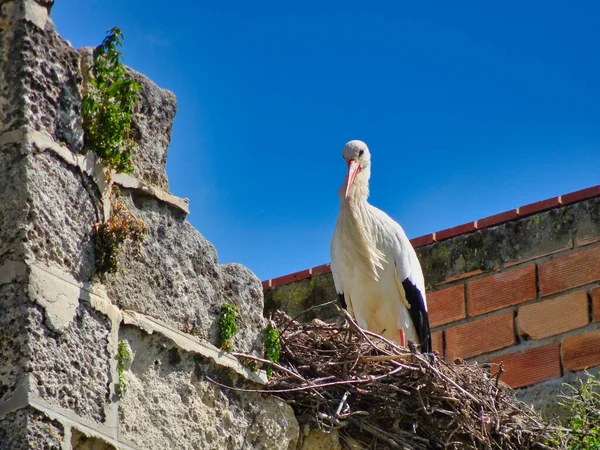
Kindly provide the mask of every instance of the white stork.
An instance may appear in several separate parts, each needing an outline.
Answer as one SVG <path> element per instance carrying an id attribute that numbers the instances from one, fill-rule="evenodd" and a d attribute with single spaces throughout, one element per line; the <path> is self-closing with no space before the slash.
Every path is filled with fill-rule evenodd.
<path id="1" fill-rule="evenodd" d="M 422 352 L 431 352 L 431 336 L 425 294 L 424 278 L 416 253 L 401 226 L 382 211 L 368 203 L 371 157 L 367 145 L 358 139 L 346 143 L 342 153 L 349 171 L 339 193 L 341 205 L 336 227 L 331 244 L 331 268 L 336 289 L 342 304 L 364 329 L 377 333 L 396 343 L 404 346 L 408 340 L 420 345 Z"/>

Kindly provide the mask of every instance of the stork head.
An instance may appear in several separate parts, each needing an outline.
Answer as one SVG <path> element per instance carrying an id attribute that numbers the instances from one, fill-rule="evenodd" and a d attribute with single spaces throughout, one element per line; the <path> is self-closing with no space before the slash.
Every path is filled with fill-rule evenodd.
<path id="1" fill-rule="evenodd" d="M 342 154 L 348 168 L 347 175 L 345 181 L 345 198 L 352 197 L 357 191 L 364 192 L 366 198 L 368 194 L 368 182 L 370 175 L 370 160 L 371 158 L 369 150 L 366 144 L 358 139 L 347 142 L 342 151 Z"/>

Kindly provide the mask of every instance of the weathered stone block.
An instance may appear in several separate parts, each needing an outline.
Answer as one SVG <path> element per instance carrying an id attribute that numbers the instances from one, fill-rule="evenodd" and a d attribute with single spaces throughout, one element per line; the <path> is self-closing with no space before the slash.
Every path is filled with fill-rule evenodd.
<path id="1" fill-rule="evenodd" d="M 57 34 L 51 22 L 42 17 L 45 13 L 37 11 L 15 15 L 15 8 L 24 8 L 27 3 L 36 4 L 32 2 L 15 1 L 3 3 L 0 12 L 0 132 L 17 129 L 26 125 L 38 131 L 47 131 L 56 141 L 63 142 L 73 151 L 80 151 L 83 143 L 83 135 L 81 125 L 81 98 L 79 90 L 80 79 L 79 72 L 79 57 L 77 52 Z"/>
<path id="2" fill-rule="evenodd" d="M 187 353 L 174 346 L 171 341 L 158 334 L 149 335 L 134 327 L 126 326 L 121 328 L 120 339 L 129 342 L 132 357 L 125 378 L 127 386 L 119 405 L 120 416 L 119 433 L 122 440 L 137 448 L 223 449 L 229 448 L 280 449 L 293 448 L 298 436 L 298 426 L 292 410 L 288 405 L 269 396 L 223 389 L 210 381 L 209 377 L 221 383 L 233 386 L 238 385 L 237 375 L 213 365 L 210 361 L 198 355 Z"/>
<path id="3" fill-rule="evenodd" d="M 172 124 L 177 110 L 176 96 L 168 90 L 159 88 L 152 80 L 137 72 L 130 70 L 131 75 L 141 85 L 142 89 L 139 100 L 134 113 L 133 124 L 137 146 L 132 159 L 136 176 L 166 191 L 169 190 L 166 168 L 168 147 L 171 139 Z"/>
<path id="4" fill-rule="evenodd" d="M 120 256 L 121 270 L 116 274 L 105 276 L 109 297 L 116 301 L 120 309 L 130 309 L 159 318 L 183 331 L 192 333 L 214 344 L 217 340 L 218 332 L 217 320 L 223 303 L 232 303 L 241 308 L 239 316 L 241 328 L 233 343 L 234 348 L 246 351 L 260 346 L 261 333 L 266 325 L 262 316 L 263 299 L 260 281 L 251 272 L 239 265 L 218 266 L 216 250 L 203 236 L 186 221 L 182 212 L 150 197 L 122 189 L 121 200 L 134 215 L 144 221 L 150 230 L 143 246 L 143 260 L 136 260 L 128 248 Z"/>
<path id="5" fill-rule="evenodd" d="M 233 263 L 218 266 L 219 274 L 218 304 L 233 303 L 238 306 L 238 315 L 239 329 L 233 340 L 234 346 L 248 350 L 252 348 L 262 357 L 262 332 L 266 326 L 263 315 L 263 299 L 262 286 L 256 276 L 247 268 L 240 264 Z M 214 321 L 210 332 L 210 336 L 216 336 L 218 332 L 218 322 Z"/>
<path id="6" fill-rule="evenodd" d="M 563 420 L 572 417 L 572 411 L 567 407 L 560 403 L 560 395 L 572 395 L 573 391 L 569 387 L 565 386 L 565 382 L 575 387 L 579 387 L 581 381 L 585 381 L 588 377 L 588 374 L 597 377 L 599 372 L 598 368 L 584 372 L 566 372 L 562 378 L 556 378 L 539 384 L 516 390 L 516 394 L 518 399 L 534 407 L 544 418 L 552 420 L 556 419 Z"/>
<path id="7" fill-rule="evenodd" d="M 35 2 L 36 3 L 46 8 L 48 13 L 50 13 L 51 9 L 52 8 L 54 4 L 54 0 L 34 0 Z"/>
<path id="8" fill-rule="evenodd" d="M 71 274 L 79 281 L 89 281 L 95 272 L 95 258 L 92 237 L 92 224 L 101 220 L 101 213 L 98 209 L 99 202 L 93 198 L 90 193 L 97 189 L 90 183 L 83 184 L 84 175 L 78 169 L 67 164 L 52 152 L 32 153 L 28 158 L 26 180 L 28 188 L 27 206 L 26 245 L 30 257 L 51 266 L 55 266 Z"/>
<path id="9" fill-rule="evenodd" d="M 59 450 L 63 448 L 64 431 L 63 427 L 59 422 L 50 419 L 40 412 L 32 408 L 28 407 L 8 414 L 0 420 L 0 450 L 25 450 L 34 449 Z"/>
<path id="10" fill-rule="evenodd" d="M 0 146 L 0 264 L 6 261 L 15 261 L 24 258 L 25 248 L 23 241 L 26 235 L 25 226 L 27 218 L 27 210 L 26 206 L 28 195 L 27 191 L 24 187 L 24 182 L 26 178 L 27 164 L 26 156 L 21 153 L 21 146 L 16 144 L 8 144 Z"/>
<path id="11" fill-rule="evenodd" d="M 44 309 L 37 307 L 31 315 L 31 320 L 27 330 L 29 334 L 30 360 L 28 364 L 33 391 L 48 403 L 73 411 L 81 417 L 101 423 L 105 421 L 110 402 L 110 358 L 108 341 L 111 328 L 110 319 L 96 311 L 87 302 L 80 302 L 72 323 L 61 333 L 54 333 L 45 326 Z"/>
<path id="12" fill-rule="evenodd" d="M 31 325 L 34 306 L 27 298 L 25 280 L 14 279 L 11 283 L 0 285 L 0 403 L 9 399 L 19 384 L 23 382 L 26 375 L 31 350 L 28 344 L 29 340 L 29 330 Z"/>

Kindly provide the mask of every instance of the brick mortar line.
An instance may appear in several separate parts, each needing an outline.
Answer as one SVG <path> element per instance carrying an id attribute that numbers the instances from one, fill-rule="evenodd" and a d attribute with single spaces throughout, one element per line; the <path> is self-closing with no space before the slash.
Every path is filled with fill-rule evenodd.
<path id="1" fill-rule="evenodd" d="M 593 300 L 592 293 L 593 287 L 588 287 L 585 292 L 586 292 L 588 317 L 589 322 L 594 323 L 594 315 Z"/>
<path id="2" fill-rule="evenodd" d="M 528 340 L 521 343 L 491 352 L 468 358 L 465 360 L 481 362 L 513 354 L 519 354 L 531 350 L 547 346 L 553 344 L 559 344 L 559 351 L 562 356 L 562 342 L 567 338 L 580 335 L 584 335 L 590 332 L 600 330 L 600 322 L 592 322 L 583 327 L 568 331 L 563 333 L 537 340 Z"/>
<path id="3" fill-rule="evenodd" d="M 513 266 L 505 267 L 494 269 L 462 279 L 445 283 L 442 285 L 435 285 L 442 288 L 434 290 L 430 292 L 436 292 L 462 284 L 466 285 L 469 283 L 490 277 L 499 274 L 521 269 L 529 265 L 535 264 L 536 265 L 550 260 L 555 259 L 575 253 L 580 253 L 600 246 L 600 241 L 580 247 L 566 248 L 556 253 L 543 255 Z M 538 278 L 536 275 L 536 283 Z M 546 296 L 546 298 L 551 296 Z"/>
<path id="4" fill-rule="evenodd" d="M 463 285 L 464 306 L 465 308 L 465 319 L 467 319 L 471 318 L 471 316 L 469 310 L 469 296 L 466 281 Z M 452 323 L 454 322 L 449 322 Z"/>
<path id="5" fill-rule="evenodd" d="M 600 287 L 600 280 L 596 281 L 555 293 L 544 297 L 540 297 L 524 302 L 519 303 L 514 305 L 510 305 L 497 310 L 487 312 L 483 314 L 475 316 L 470 316 L 432 328 L 431 332 L 441 331 L 445 331 L 450 328 L 468 323 L 472 323 L 478 320 L 499 314 L 508 312 L 512 310 L 517 311 L 521 306 L 538 304 L 547 300 L 553 300 L 562 296 L 574 293 L 580 291 L 585 291 L 589 293 L 590 290 L 596 287 Z"/>
<path id="6" fill-rule="evenodd" d="M 434 328 L 432 328 L 431 332 L 444 331 L 462 325 L 474 323 L 482 319 L 484 319 L 507 313 L 516 310 L 516 305 L 512 305 L 507 307 L 497 310 L 486 313 L 478 316 L 474 316 L 468 317 L 452 322 L 444 324 Z"/>
<path id="7" fill-rule="evenodd" d="M 576 248 L 581 249 L 597 244 L 599 241 L 600 243 L 600 237 L 597 239 L 591 242 L 582 244 L 577 244 L 577 240 L 574 235 L 573 238 L 573 247 Z"/>
<path id="8" fill-rule="evenodd" d="M 520 345 L 523 341 L 519 332 L 518 319 L 518 308 L 514 308 L 513 311 L 512 324 L 513 322 L 513 335 L 515 344 L 512 346 L 516 345 Z"/>

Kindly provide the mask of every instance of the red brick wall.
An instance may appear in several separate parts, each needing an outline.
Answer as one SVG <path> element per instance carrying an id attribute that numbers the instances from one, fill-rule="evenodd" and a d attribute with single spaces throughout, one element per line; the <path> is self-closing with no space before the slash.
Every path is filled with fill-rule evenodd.
<path id="1" fill-rule="evenodd" d="M 563 368 L 572 371 L 600 365 L 600 300 L 600 243 L 596 242 L 525 262 L 520 265 L 501 268 L 495 271 L 463 279 L 430 295 L 430 307 L 433 331 L 441 333 L 442 346 L 437 348 L 447 359 L 476 357 L 481 361 L 505 362 L 505 380 L 515 388 L 562 376 Z"/>
<path id="2" fill-rule="evenodd" d="M 503 362 L 504 381 L 516 388 L 560 377 L 567 371 L 576 371 L 600 365 L 600 185 L 592 188 L 539 202 L 415 239 L 410 242 L 417 248 L 428 284 L 428 303 L 434 348 L 449 361 L 455 358 L 474 359 L 481 362 Z M 283 308 L 282 299 L 301 291 L 313 304 L 332 298 L 328 264 L 264 282 L 266 301 Z M 325 294 L 318 294 L 313 285 L 319 285 Z M 313 282 L 297 290 L 306 279 Z"/>

